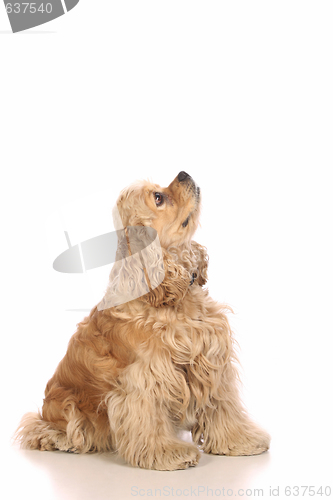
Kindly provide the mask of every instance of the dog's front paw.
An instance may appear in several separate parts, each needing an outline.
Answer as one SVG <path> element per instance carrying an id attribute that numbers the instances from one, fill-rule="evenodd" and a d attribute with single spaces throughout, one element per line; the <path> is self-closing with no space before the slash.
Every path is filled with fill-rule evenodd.
<path id="1" fill-rule="evenodd" d="M 161 456 L 157 457 L 153 465 L 153 468 L 159 470 L 174 470 L 185 469 L 197 465 L 200 457 L 200 453 L 196 446 L 185 443 L 178 443 L 178 442 L 168 446 L 168 448 L 166 448 Z"/>
<path id="2" fill-rule="evenodd" d="M 200 457 L 200 452 L 196 446 L 186 443 L 175 441 L 176 442 L 171 442 L 166 445 L 162 443 L 155 447 L 153 456 L 151 456 L 149 452 L 139 458 L 138 466 L 143 468 L 169 471 L 183 469 L 197 465 Z"/>
<path id="3" fill-rule="evenodd" d="M 246 434 L 240 433 L 234 437 L 229 436 L 228 439 L 222 442 L 209 438 L 203 443 L 202 448 L 204 452 L 218 455 L 237 456 L 241 456 L 258 455 L 268 450 L 269 448 L 271 438 L 267 432 L 257 430 L 251 434 Z"/>
<path id="4" fill-rule="evenodd" d="M 247 436 L 238 443 L 233 444 L 231 442 L 228 447 L 228 451 L 225 455 L 236 456 L 240 456 L 257 455 L 263 453 L 269 449 L 270 441 L 270 436 L 264 431 L 262 431 L 261 434 L 253 436 Z"/>

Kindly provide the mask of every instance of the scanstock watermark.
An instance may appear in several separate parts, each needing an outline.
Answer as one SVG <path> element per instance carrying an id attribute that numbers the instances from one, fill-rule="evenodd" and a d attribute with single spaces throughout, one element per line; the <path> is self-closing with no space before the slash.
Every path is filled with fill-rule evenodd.
<path id="1" fill-rule="evenodd" d="M 29 29 L 46 23 L 65 14 L 74 8 L 79 2 L 79 0 L 49 0 L 43 1 L 39 0 L 34 2 L 16 1 L 12 1 L 4 0 L 4 3 L 13 33 L 14 33 Z"/>
<path id="2" fill-rule="evenodd" d="M 225 497 L 229 498 L 236 497 L 251 497 L 256 498 L 279 497 L 285 498 L 288 497 L 331 497 L 332 490 L 330 486 L 309 486 L 305 485 L 299 486 L 271 486 L 264 488 L 245 488 L 235 489 L 222 487 L 220 488 L 211 488 L 207 486 L 202 486 L 183 488 L 177 488 L 165 485 L 160 488 L 142 488 L 135 486 L 131 486 L 131 496 L 144 498 L 183 497 L 198 497 L 204 498 Z"/>

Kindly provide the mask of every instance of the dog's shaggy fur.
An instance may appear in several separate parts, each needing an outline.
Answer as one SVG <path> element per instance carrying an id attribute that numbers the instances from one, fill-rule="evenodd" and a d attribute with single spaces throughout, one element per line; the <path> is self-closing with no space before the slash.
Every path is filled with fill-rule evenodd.
<path id="1" fill-rule="evenodd" d="M 241 404 L 238 388 L 237 364 L 232 335 L 227 317 L 228 308 L 211 299 L 206 288 L 208 258 L 205 248 L 191 239 L 198 225 L 200 206 L 200 191 L 190 176 L 182 171 L 167 188 L 146 182 L 138 183 L 124 190 L 118 198 L 117 205 L 123 226 L 151 226 L 157 231 L 162 249 L 165 276 L 161 285 L 135 300 L 102 310 L 96 306 L 79 325 L 69 343 L 67 352 L 47 386 L 42 412 L 25 414 L 15 435 L 23 447 L 42 450 L 60 450 L 78 453 L 115 450 L 132 465 L 150 469 L 165 470 L 183 469 L 197 464 L 200 456 L 199 449 L 207 453 L 222 455 L 257 455 L 268 449 L 270 439 L 268 434 L 253 423 Z M 194 444 L 182 441 L 177 435 L 179 430 L 191 430 Z"/>

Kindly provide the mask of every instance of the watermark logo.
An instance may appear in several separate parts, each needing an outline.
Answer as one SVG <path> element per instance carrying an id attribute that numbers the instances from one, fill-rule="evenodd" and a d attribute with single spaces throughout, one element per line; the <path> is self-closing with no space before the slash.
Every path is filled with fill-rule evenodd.
<path id="1" fill-rule="evenodd" d="M 11 1 L 3 0 L 13 33 L 19 32 L 25 30 L 44 24 L 63 15 L 74 8 L 79 2 L 79 0 L 49 0 L 43 1 L 39 0 L 34 2 L 16 1 Z"/>
<path id="2" fill-rule="evenodd" d="M 150 226 L 124 226 L 117 205 L 114 205 L 115 192 L 108 188 L 79 197 L 58 207 L 45 217 L 45 243 L 49 250 L 50 276 L 50 298 L 60 301 L 67 311 L 89 311 L 97 303 L 100 310 L 123 304 L 150 293 L 162 283 L 165 277 L 163 254 L 157 231 Z"/>
<path id="3" fill-rule="evenodd" d="M 124 228 L 95 237 L 72 246 L 67 231 L 64 231 L 67 242 L 69 248 L 63 252 L 54 260 L 53 265 L 54 270 L 64 273 L 81 273 L 114 263 L 105 295 L 98 305 L 98 310 L 102 310 L 125 303 L 142 296 L 155 289 L 163 280 L 165 276 L 162 251 L 156 230 L 150 227 L 140 226 L 129 226 Z"/>

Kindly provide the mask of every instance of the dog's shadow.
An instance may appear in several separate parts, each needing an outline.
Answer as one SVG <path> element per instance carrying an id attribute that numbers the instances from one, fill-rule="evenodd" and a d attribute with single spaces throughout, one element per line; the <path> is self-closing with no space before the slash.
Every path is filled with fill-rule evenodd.
<path id="1" fill-rule="evenodd" d="M 208 496 L 212 494 L 210 490 L 218 494 L 217 490 L 244 488 L 250 487 L 266 471 L 270 461 L 270 454 L 266 453 L 257 456 L 231 457 L 210 455 L 202 453 L 198 466 L 187 469 L 169 472 L 148 470 L 133 467 L 125 462 L 117 453 L 73 454 L 59 451 L 47 452 L 41 452 L 37 450 L 16 450 L 32 465 L 44 475 L 46 473 L 49 479 L 51 488 L 57 497 L 70 500 L 77 498 L 83 499 L 95 497 L 101 500 L 113 498 L 129 499 L 136 496 L 143 497 L 149 496 L 156 497 L 177 495 L 178 496 L 194 496 L 199 493 L 203 496 Z"/>

